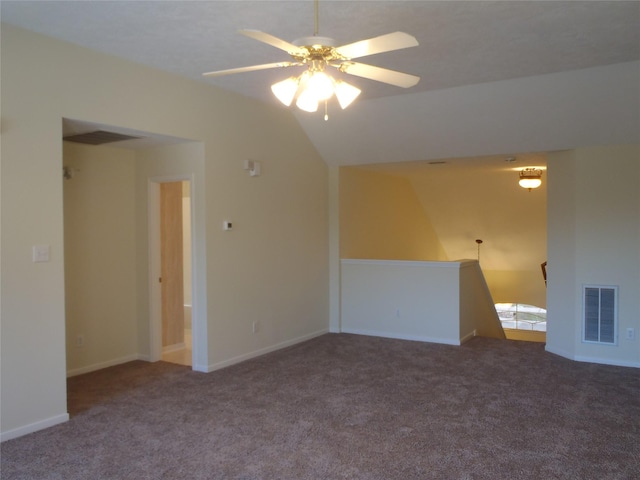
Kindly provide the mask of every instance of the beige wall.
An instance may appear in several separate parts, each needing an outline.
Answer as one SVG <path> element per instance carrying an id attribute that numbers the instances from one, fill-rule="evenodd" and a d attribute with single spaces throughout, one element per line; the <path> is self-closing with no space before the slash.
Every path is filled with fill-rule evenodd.
<path id="1" fill-rule="evenodd" d="M 640 315 L 640 222 L 640 146 L 624 146 L 581 148 L 574 151 L 549 154 L 549 292 L 547 349 L 561 355 L 580 360 L 629 365 L 640 367 Z M 619 286 L 618 337 L 616 345 L 596 345 L 582 342 L 582 288 L 588 284 Z M 627 327 L 636 331 L 635 340 L 625 339 Z"/>
<path id="2" fill-rule="evenodd" d="M 420 204 L 411 183 L 407 179 L 391 175 L 364 170 L 357 167 L 341 167 L 339 185 L 340 193 L 340 258 L 365 259 L 411 260 L 444 260 L 448 259 L 426 213 Z"/>
<path id="3" fill-rule="evenodd" d="M 2 25 L 2 216 L 1 220 L 2 318 L 2 438 L 8 438 L 66 420 L 66 391 L 63 210 L 61 118 L 71 118 L 195 140 L 202 156 L 186 165 L 172 163 L 169 157 L 153 162 L 136 154 L 136 272 L 146 271 L 148 237 L 146 204 L 148 175 L 189 174 L 194 177 L 195 254 L 199 260 L 194 293 L 201 305 L 193 324 L 199 323 L 198 366 L 208 371 L 328 330 L 328 215 L 327 168 L 288 110 L 268 105 L 206 85 L 102 55 L 8 26 Z M 148 277 L 136 275 L 138 352 L 141 356 L 150 355 Z M 31 262 L 32 245 L 50 244 L 51 260 L 42 264 Z M 262 161 L 262 176 L 250 178 L 241 166 L 246 158 Z M 222 232 L 222 220 L 234 221 L 234 232 Z M 256 335 L 251 330 L 252 321 L 262 322 Z"/>
<path id="4" fill-rule="evenodd" d="M 135 178 L 135 154 L 130 150 L 82 145 L 63 142 L 64 165 L 73 169 L 73 178 L 64 181 L 64 244 L 66 343 L 67 371 L 71 374 L 82 373 L 86 367 L 104 365 L 116 361 L 137 359 L 138 349 L 137 340 L 135 210 L 134 182 Z M 84 346 L 75 345 L 79 336 L 84 338 Z"/>

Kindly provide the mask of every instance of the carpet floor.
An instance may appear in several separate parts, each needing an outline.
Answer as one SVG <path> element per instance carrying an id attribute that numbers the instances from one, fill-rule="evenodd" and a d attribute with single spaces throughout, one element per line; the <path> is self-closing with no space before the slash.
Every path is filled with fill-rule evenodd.
<path id="1" fill-rule="evenodd" d="M 454 479 L 549 479 L 604 480 L 640 478 L 640 369 L 573 362 L 546 352 L 543 344 L 476 337 L 461 347 L 343 334 L 330 334 L 205 375 L 175 364 L 134 362 L 68 379 L 69 422 L 1 444 L 1 479 L 99 480 L 192 479 L 361 479 L 365 480 Z"/>

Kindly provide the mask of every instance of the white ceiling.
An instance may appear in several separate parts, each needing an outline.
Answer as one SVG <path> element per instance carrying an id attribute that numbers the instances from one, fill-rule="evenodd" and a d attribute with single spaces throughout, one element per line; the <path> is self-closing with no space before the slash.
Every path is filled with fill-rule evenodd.
<path id="1" fill-rule="evenodd" d="M 498 103 L 509 89 L 530 88 L 525 78 L 640 60 L 640 1 L 375 1 L 319 0 L 319 35 L 333 37 L 339 45 L 395 31 L 405 31 L 417 37 L 420 46 L 363 58 L 359 61 L 421 76 L 420 84 L 407 90 L 356 77 L 349 81 L 364 90 L 361 98 L 344 112 L 331 105 L 329 122 L 322 122 L 322 114 L 295 113 L 301 124 L 327 162 L 336 165 L 392 162 L 463 156 L 517 153 L 536 144 L 467 144 L 459 139 L 448 139 L 448 144 L 459 148 L 438 148 L 438 141 L 420 142 L 421 129 L 430 129 L 441 137 L 439 120 L 455 122 L 446 106 L 468 117 L 457 102 L 473 107 L 475 99 L 496 92 L 492 99 Z M 314 34 L 313 0 L 255 1 L 1 1 L 2 21 L 103 52 L 237 92 L 277 105 L 268 85 L 289 75 L 280 69 L 260 71 L 215 78 L 202 78 L 202 72 L 287 60 L 287 53 L 238 34 L 237 29 L 257 29 L 289 41 Z M 522 115 L 532 116 L 537 100 L 523 106 Z"/>

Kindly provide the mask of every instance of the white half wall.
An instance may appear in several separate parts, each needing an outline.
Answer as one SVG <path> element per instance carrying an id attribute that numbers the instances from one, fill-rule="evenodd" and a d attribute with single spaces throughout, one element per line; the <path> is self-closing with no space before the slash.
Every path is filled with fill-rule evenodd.
<path id="1" fill-rule="evenodd" d="M 342 287 L 341 292 L 341 332 L 458 345 L 478 334 L 505 338 L 494 309 L 491 315 L 491 298 L 481 273 L 476 260 L 466 260 L 450 262 L 439 262 L 342 259 L 341 264 Z M 474 273 L 480 280 L 476 281 L 472 278 Z"/>

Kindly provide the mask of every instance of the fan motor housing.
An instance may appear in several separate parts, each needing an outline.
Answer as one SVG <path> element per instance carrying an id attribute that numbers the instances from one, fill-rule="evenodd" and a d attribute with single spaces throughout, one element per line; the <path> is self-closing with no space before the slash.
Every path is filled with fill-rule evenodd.
<path id="1" fill-rule="evenodd" d="M 315 46 L 330 47 L 336 47 L 336 43 L 334 39 L 328 37 L 314 36 L 304 37 L 294 40 L 291 44 L 301 47 L 311 47 Z"/>

